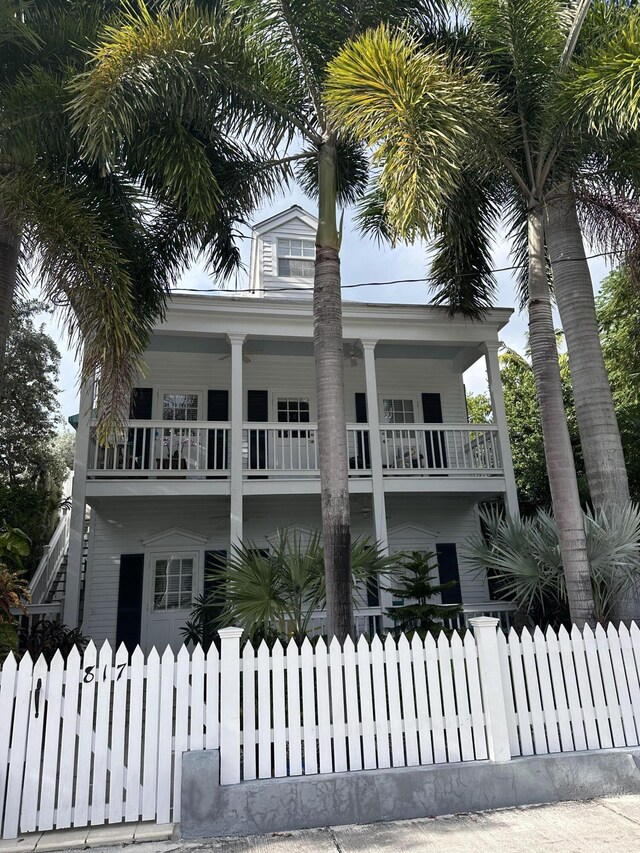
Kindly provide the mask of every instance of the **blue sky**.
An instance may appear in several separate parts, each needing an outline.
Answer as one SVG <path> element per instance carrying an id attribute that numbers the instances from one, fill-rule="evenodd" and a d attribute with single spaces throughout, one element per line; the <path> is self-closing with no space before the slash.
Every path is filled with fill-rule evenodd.
<path id="1" fill-rule="evenodd" d="M 401 246 L 391 249 L 359 235 L 354 228 L 351 215 L 346 211 L 341 258 L 343 284 L 385 280 L 423 278 L 428 274 L 427 248 L 421 245 Z M 57 342 L 62 355 L 59 400 L 64 420 L 78 409 L 77 362 L 55 320 L 47 319 L 46 328 Z M 430 297 L 426 283 L 406 283 L 379 287 L 362 287 L 344 291 L 344 298 L 367 302 L 423 303 Z M 295 188 L 256 211 L 255 221 L 259 221 L 293 204 L 298 204 L 312 212 L 315 205 L 301 192 Z M 500 337 L 507 345 L 521 352 L 525 347 L 526 317 L 516 310 Z M 202 264 L 195 264 L 182 277 L 178 284 L 184 288 L 208 289 L 217 287 L 217 283 L 206 271 Z M 516 304 L 513 276 L 509 273 L 497 273 L 499 289 L 496 305 L 512 307 Z M 486 389 L 486 376 L 482 359 L 464 375 L 467 389 L 476 392 Z M 508 244 L 498 237 L 494 250 L 494 267 L 498 268 L 510 265 Z M 605 262 L 601 258 L 590 261 L 593 279 L 597 287 L 608 270 Z M 249 240 L 244 238 L 241 242 L 243 261 L 248 267 L 249 253 Z M 247 285 L 247 269 L 239 271 L 237 278 L 239 288 Z M 233 289 L 235 281 L 226 283 L 226 288 Z"/>

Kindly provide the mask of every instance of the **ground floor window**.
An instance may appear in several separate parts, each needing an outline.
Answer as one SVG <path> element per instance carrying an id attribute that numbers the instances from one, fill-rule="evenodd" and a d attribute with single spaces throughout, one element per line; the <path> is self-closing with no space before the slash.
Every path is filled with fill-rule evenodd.
<path id="1" fill-rule="evenodd" d="M 196 559 L 194 554 L 187 555 L 158 555 L 153 558 L 154 591 L 153 600 L 153 611 L 164 611 L 190 608 L 193 600 L 193 588 Z"/>

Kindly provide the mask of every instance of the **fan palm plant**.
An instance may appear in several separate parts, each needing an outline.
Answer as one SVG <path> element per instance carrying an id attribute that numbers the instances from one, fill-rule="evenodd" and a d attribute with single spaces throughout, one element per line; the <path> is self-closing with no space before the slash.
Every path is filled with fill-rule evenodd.
<path id="1" fill-rule="evenodd" d="M 86 64 L 86 51 L 102 24 L 122 5 L 115 0 L 43 0 L 37 3 L 0 0 L 0 378 L 10 312 L 17 284 L 36 281 L 47 302 L 59 307 L 72 339 L 83 345 L 83 378 L 99 374 L 99 416 L 106 436 L 128 409 L 128 399 L 155 319 L 163 312 L 167 290 L 185 261 L 202 247 L 214 268 L 226 274 L 240 258 L 232 240 L 235 225 L 273 183 L 268 172 L 256 178 L 253 157 L 226 140 L 200 137 L 194 121 L 158 123 L 155 135 L 131 138 L 128 145 L 113 151 L 108 165 L 87 157 L 71 130 L 69 82 Z M 88 143 L 95 128 L 82 127 L 84 143 Z"/>
<path id="2" fill-rule="evenodd" d="M 87 151 L 106 162 L 120 146 L 148 126 L 149 116 L 159 113 L 179 115 L 193 109 L 203 125 L 235 133 L 241 143 L 273 145 L 272 157 L 287 160 L 301 186 L 318 202 L 313 314 L 322 520 L 326 572 L 328 633 L 343 638 L 352 630 L 348 472 L 344 395 L 338 206 L 356 201 L 367 185 L 368 162 L 366 149 L 328 117 L 324 96 L 326 66 L 348 39 L 381 22 L 398 23 L 410 15 L 428 29 L 442 13 L 442 0 L 222 0 L 211 13 L 208 3 L 180 2 L 154 15 L 146 10 L 128 13 L 118 26 L 102 33 L 89 72 L 76 83 L 75 127 L 88 128 Z M 459 76 L 442 55 L 427 70 L 435 121 L 416 111 L 417 125 L 397 131 L 393 139 L 400 145 L 417 129 L 455 163 L 461 158 L 463 147 L 475 130 L 476 114 L 489 111 L 488 87 L 475 75 Z M 449 162 L 423 176 L 420 186 L 394 185 L 397 192 L 422 192 L 438 199 L 451 184 Z"/>
<path id="3" fill-rule="evenodd" d="M 381 175 L 368 207 L 362 211 L 363 226 L 394 239 L 436 235 L 436 252 L 431 271 L 437 301 L 476 317 L 491 304 L 496 285 L 490 269 L 490 240 L 501 219 L 509 221 L 517 259 L 526 272 L 522 282 L 527 293 L 531 353 L 542 420 L 546 457 L 555 516 L 557 520 L 572 616 L 576 622 L 593 621 L 594 614 L 583 525 L 570 440 L 564 411 L 546 265 L 545 214 L 567 175 L 568 163 L 575 167 L 585 164 L 596 143 L 577 119 L 566 120 L 567 91 L 579 75 L 575 52 L 591 3 L 556 0 L 469 0 L 467 22 L 445 44 L 430 46 L 412 32 L 380 30 L 364 35 L 345 48 L 330 69 L 327 99 L 337 120 L 380 152 Z M 390 151 L 389 136 L 395 128 L 406 127 L 423 95 L 420 78 L 401 88 L 396 85 L 393 72 L 402 56 L 405 66 L 423 64 L 443 50 L 469 58 L 497 88 L 493 134 L 478 132 L 453 192 L 435 217 L 429 217 L 431 199 L 412 196 L 390 197 L 385 185 L 387 171 L 402 171 L 405 184 L 417 183 L 440 152 L 426 152 L 421 162 L 396 145 Z M 614 40 L 617 27 L 633 25 L 621 14 L 607 33 Z M 593 408 L 582 387 L 582 417 Z M 608 466 L 601 452 L 591 455 L 604 472 Z M 581 334 L 567 332 L 570 354 Z M 563 266 L 560 257 L 555 257 L 556 268 Z"/>

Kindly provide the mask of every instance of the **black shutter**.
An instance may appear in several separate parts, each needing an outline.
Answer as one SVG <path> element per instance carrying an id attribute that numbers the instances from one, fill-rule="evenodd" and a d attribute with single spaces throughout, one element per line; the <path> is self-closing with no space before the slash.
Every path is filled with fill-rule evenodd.
<path id="1" fill-rule="evenodd" d="M 444 432 L 431 431 L 426 437 L 427 455 L 427 463 L 429 468 L 447 468 L 446 442 Z M 425 424 L 443 423 L 441 397 L 439 393 L 422 393 L 423 420 Z"/>
<path id="2" fill-rule="evenodd" d="M 120 558 L 120 567 L 117 611 L 116 650 L 123 642 L 131 654 L 140 641 L 141 637 L 141 626 L 144 564 L 144 554 L 122 554 Z"/>
<path id="3" fill-rule="evenodd" d="M 204 571 L 205 573 L 203 590 L 205 599 L 216 587 L 218 581 L 207 576 L 208 570 L 222 566 L 226 562 L 227 556 L 227 550 L 211 550 L 204 553 Z M 211 645 L 215 637 L 216 631 L 212 623 L 221 613 L 222 607 L 208 608 L 209 623 L 203 626 L 202 636 L 204 649 L 207 650 Z"/>
<path id="4" fill-rule="evenodd" d="M 370 439 L 368 433 L 358 433 L 356 452 L 356 456 L 349 459 L 350 468 L 368 469 L 371 467 L 370 456 Z M 366 395 L 363 391 L 355 393 L 355 401 L 356 423 L 367 423 L 368 419 Z"/>
<path id="5" fill-rule="evenodd" d="M 451 581 L 457 581 L 457 585 L 442 591 L 441 598 L 443 604 L 457 604 L 462 603 L 462 598 L 457 555 L 457 551 L 455 543 L 436 544 L 436 550 L 439 572 L 440 584 L 447 583 Z"/>
<path id="6" fill-rule="evenodd" d="M 145 428 L 136 428 L 134 441 L 134 430 L 128 430 L 128 445 L 134 457 L 134 468 L 148 468 L 151 448 L 153 441 L 153 430 Z M 130 420 L 150 420 L 152 416 L 153 388 L 133 388 L 130 405 Z"/>
<path id="7" fill-rule="evenodd" d="M 222 431 L 208 430 L 208 450 L 207 465 L 208 469 L 226 470 L 229 447 L 225 445 Z M 229 392 L 225 390 L 209 390 L 207 397 L 207 421 L 227 422 L 229 418 Z"/>
<path id="8" fill-rule="evenodd" d="M 247 421 L 263 423 L 268 422 L 268 390 L 248 390 L 247 395 Z M 249 462 L 250 468 L 266 469 L 266 431 L 253 429 L 249 431 Z"/>

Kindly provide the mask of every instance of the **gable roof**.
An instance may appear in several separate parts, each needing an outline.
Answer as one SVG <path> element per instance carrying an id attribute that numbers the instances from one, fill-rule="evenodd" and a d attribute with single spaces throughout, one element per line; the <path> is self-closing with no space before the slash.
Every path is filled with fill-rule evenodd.
<path id="1" fill-rule="evenodd" d="M 253 225 L 253 232 L 256 234 L 262 234 L 281 226 L 294 219 L 299 219 L 314 230 L 317 228 L 318 222 L 317 218 L 297 204 L 296 204 L 287 209 L 258 222 Z"/>

